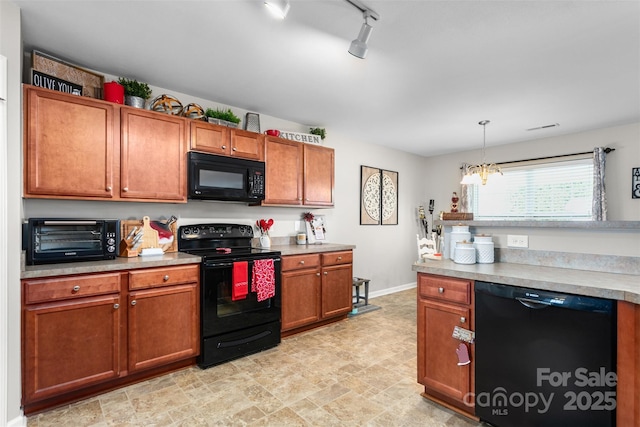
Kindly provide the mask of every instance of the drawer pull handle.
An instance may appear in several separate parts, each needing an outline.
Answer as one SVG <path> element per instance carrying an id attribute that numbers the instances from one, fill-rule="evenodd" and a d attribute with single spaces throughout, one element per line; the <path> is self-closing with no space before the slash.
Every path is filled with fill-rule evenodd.
<path id="1" fill-rule="evenodd" d="M 169 275 L 165 275 L 163 278 L 163 282 L 164 280 L 165 282 L 169 280 Z"/>
<path id="2" fill-rule="evenodd" d="M 78 292 L 80 290 L 80 286 L 76 285 L 77 286 L 74 286 L 72 290 L 74 291 L 72 292 Z"/>
<path id="3" fill-rule="evenodd" d="M 466 322 L 466 318 L 464 317 L 460 317 L 460 322 L 464 324 Z"/>
<path id="4" fill-rule="evenodd" d="M 443 287 L 439 287 L 438 289 L 438 293 L 444 293 L 444 289 Z"/>
<path id="5" fill-rule="evenodd" d="M 339 255 L 337 259 L 338 261 L 342 260 L 342 257 L 340 256 Z"/>
<path id="6" fill-rule="evenodd" d="M 306 261 L 302 260 L 301 259 L 300 264 L 304 265 L 306 263 L 304 262 Z"/>
<path id="7" fill-rule="evenodd" d="M 132 300 L 131 303 L 132 306 L 135 306 L 137 302 L 136 300 Z"/>
<path id="8" fill-rule="evenodd" d="M 119 309 L 119 304 L 117 303 L 115 303 L 113 307 L 115 309 Z"/>

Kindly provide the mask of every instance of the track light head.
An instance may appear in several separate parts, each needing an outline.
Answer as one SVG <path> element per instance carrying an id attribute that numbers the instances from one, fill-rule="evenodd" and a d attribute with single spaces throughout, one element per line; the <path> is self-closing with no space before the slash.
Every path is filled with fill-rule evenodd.
<path id="1" fill-rule="evenodd" d="M 270 12 L 276 17 L 281 19 L 285 18 L 290 8 L 290 4 L 288 0 L 265 0 L 264 3 L 267 7 Z"/>
<path id="2" fill-rule="evenodd" d="M 370 37 L 373 28 L 367 23 L 365 18 L 365 21 L 362 25 L 358 37 L 352 41 L 348 52 L 352 55 L 358 58 L 363 59 L 365 58 L 368 51 L 367 43 Z"/>

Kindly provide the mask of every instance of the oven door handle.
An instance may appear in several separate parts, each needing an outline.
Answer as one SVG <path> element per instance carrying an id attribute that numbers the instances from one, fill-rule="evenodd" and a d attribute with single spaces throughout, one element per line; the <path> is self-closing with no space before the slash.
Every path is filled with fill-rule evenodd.
<path id="1" fill-rule="evenodd" d="M 206 262 L 205 265 L 205 267 L 210 268 L 228 268 L 233 266 L 233 263 L 221 262 Z"/>

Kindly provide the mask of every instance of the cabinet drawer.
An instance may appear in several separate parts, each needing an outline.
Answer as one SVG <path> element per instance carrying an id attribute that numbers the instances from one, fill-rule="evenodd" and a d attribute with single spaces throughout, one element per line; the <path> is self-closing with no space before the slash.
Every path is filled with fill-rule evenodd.
<path id="1" fill-rule="evenodd" d="M 26 304 L 51 301 L 120 292 L 120 273 L 109 273 L 107 274 L 101 274 L 55 278 L 27 280 L 23 281 L 24 285 L 25 301 Z"/>
<path id="2" fill-rule="evenodd" d="M 307 255 L 302 255 L 286 256 L 282 257 L 282 270 L 286 271 L 318 267 L 320 264 L 320 254 L 305 254 Z"/>
<path id="3" fill-rule="evenodd" d="M 344 264 L 352 263 L 353 259 L 353 255 L 352 251 L 338 251 L 336 252 L 330 252 L 322 254 L 322 262 L 323 266 L 333 265 Z"/>
<path id="4" fill-rule="evenodd" d="M 421 297 L 430 298 L 464 304 L 471 304 L 471 280 L 453 278 L 440 276 L 436 276 L 420 274 L 418 277 L 419 281 L 419 291 Z"/>
<path id="5" fill-rule="evenodd" d="M 190 265 L 188 266 L 162 268 L 146 269 L 129 271 L 129 289 L 132 290 L 166 286 L 194 282 L 198 282 L 199 278 L 199 265 Z"/>

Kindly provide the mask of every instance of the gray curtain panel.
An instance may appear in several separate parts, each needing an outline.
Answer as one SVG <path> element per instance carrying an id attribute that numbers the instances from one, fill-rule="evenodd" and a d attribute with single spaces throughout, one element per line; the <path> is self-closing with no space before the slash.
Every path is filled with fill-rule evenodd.
<path id="1" fill-rule="evenodd" d="M 606 153 L 604 147 L 596 147 L 593 152 L 594 170 L 593 168 L 594 176 L 592 211 L 592 219 L 595 221 L 607 221 L 606 191 L 605 188 L 605 167 Z"/>

